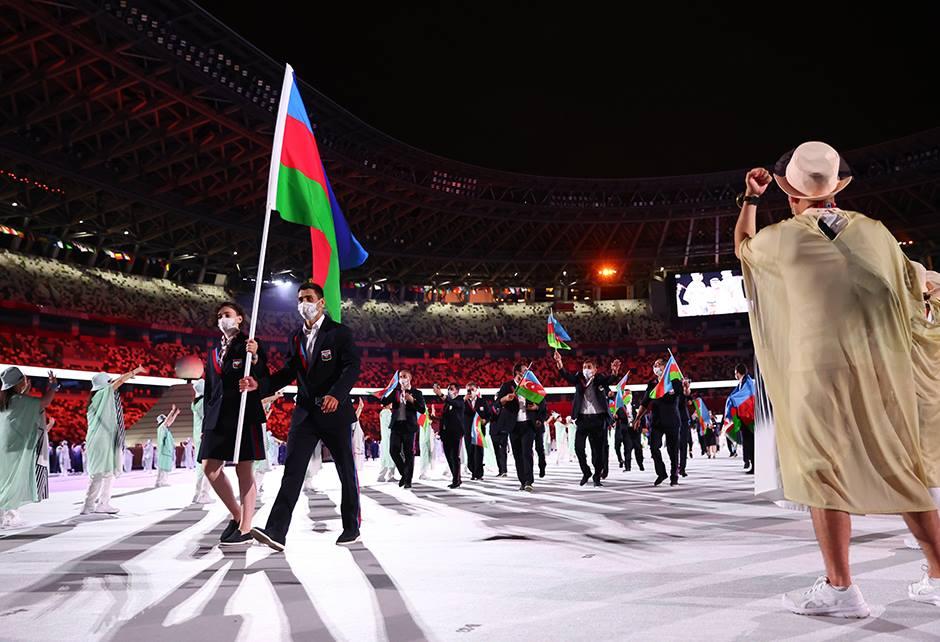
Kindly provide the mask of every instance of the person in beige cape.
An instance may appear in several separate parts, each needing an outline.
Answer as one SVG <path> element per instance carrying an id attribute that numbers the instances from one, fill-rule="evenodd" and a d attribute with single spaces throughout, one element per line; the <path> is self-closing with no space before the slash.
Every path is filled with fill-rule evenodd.
<path id="1" fill-rule="evenodd" d="M 735 230 L 735 250 L 742 263 L 750 306 L 749 317 L 757 359 L 772 408 L 783 495 L 788 501 L 809 507 L 827 573 L 808 590 L 784 595 L 784 605 L 796 614 L 867 618 L 869 609 L 848 568 L 852 514 L 901 514 L 923 550 L 928 564 L 923 580 L 908 587 L 910 599 L 940 605 L 940 517 L 928 489 L 940 484 L 940 460 L 928 461 L 940 438 L 940 425 L 923 423 L 918 398 L 926 393 L 935 398 L 940 391 L 918 392 L 918 386 L 936 386 L 936 381 L 923 380 L 922 363 L 916 353 L 940 338 L 919 322 L 925 318 L 923 298 L 910 265 L 891 233 L 877 220 L 836 208 L 834 197 L 851 182 L 850 170 L 835 150 L 822 142 L 804 143 L 776 165 L 773 178 L 788 196 L 793 217 L 756 232 L 757 203 L 771 183 L 771 173 L 758 167 L 746 175 L 747 190 Z"/>

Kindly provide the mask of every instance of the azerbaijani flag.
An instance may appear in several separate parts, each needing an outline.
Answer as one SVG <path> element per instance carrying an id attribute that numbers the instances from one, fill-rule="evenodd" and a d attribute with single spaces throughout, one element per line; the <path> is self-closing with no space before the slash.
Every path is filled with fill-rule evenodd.
<path id="1" fill-rule="evenodd" d="M 650 399 L 658 399 L 664 397 L 671 388 L 671 382 L 675 380 L 682 380 L 683 376 L 678 366 L 674 357 L 670 350 L 670 355 L 664 369 L 663 375 L 657 384 L 650 393 Z"/>
<path id="2" fill-rule="evenodd" d="M 334 194 L 321 160 L 311 124 L 300 94 L 297 80 L 291 66 L 287 64 L 283 82 L 273 144 L 267 198 L 267 206 L 270 211 L 277 211 L 284 220 L 309 227 L 312 251 L 312 280 L 323 287 L 327 312 L 337 322 L 341 320 L 340 271 L 358 267 L 366 261 L 368 254 L 352 234 Z"/>
<path id="3" fill-rule="evenodd" d="M 431 427 L 431 421 L 429 413 L 418 413 L 417 421 L 419 428 L 427 427 L 429 430 Z"/>
<path id="4" fill-rule="evenodd" d="M 699 427 L 699 434 L 703 435 L 708 431 L 712 429 L 711 422 L 711 417 L 710 413 L 701 397 L 697 397 L 694 402 L 695 410 Z"/>
<path id="5" fill-rule="evenodd" d="M 626 405 L 632 404 L 632 393 L 627 386 L 627 382 L 629 375 L 628 371 L 616 386 L 615 405 L 615 412 Z"/>
<path id="6" fill-rule="evenodd" d="M 610 416 L 615 416 L 618 409 L 615 398 L 608 398 L 608 408 Z"/>
<path id="7" fill-rule="evenodd" d="M 725 409 L 725 417 L 723 423 L 723 432 L 736 441 L 740 441 L 740 431 L 745 428 L 753 431 L 755 419 L 755 393 L 754 380 L 746 374 L 737 387 L 727 399 Z"/>
<path id="8" fill-rule="evenodd" d="M 544 399 L 546 395 L 545 389 L 531 370 L 527 370 L 522 381 L 517 388 L 516 393 L 532 403 L 537 404 L 541 403 Z"/>
<path id="9" fill-rule="evenodd" d="M 572 340 L 558 321 L 554 317 L 550 311 L 547 323 L 547 339 L 549 347 L 556 349 L 570 350 L 570 347 L 564 342 Z"/>
<path id="10" fill-rule="evenodd" d="M 373 397 L 375 397 L 381 400 L 388 396 L 399 384 L 399 374 L 397 370 L 385 388 L 381 390 L 371 393 Z"/>
<path id="11" fill-rule="evenodd" d="M 473 421 L 471 427 L 471 444 L 480 447 L 484 447 L 484 443 L 483 420 L 478 413 L 474 413 Z"/>

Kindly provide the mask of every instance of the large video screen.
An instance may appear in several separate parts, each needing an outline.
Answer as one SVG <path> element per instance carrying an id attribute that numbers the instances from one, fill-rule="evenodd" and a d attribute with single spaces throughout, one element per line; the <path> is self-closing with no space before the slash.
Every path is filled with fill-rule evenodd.
<path id="1" fill-rule="evenodd" d="M 746 313 L 748 308 L 740 268 L 716 272 L 697 272 L 675 275 L 675 292 L 677 313 L 679 317 L 688 317 Z"/>

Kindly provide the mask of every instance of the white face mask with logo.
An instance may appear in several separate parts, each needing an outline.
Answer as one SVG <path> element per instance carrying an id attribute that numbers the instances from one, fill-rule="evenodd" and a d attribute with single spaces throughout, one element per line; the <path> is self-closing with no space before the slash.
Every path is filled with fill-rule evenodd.
<path id="1" fill-rule="evenodd" d="M 307 321 L 316 321 L 322 313 L 322 306 L 319 302 L 313 303 L 307 301 L 298 303 L 298 312 L 303 319 Z"/>
<path id="2" fill-rule="evenodd" d="M 238 326 L 236 319 L 229 317 L 223 317 L 218 319 L 218 326 L 221 331 L 227 335 L 232 333 L 233 331 L 237 330 Z"/>

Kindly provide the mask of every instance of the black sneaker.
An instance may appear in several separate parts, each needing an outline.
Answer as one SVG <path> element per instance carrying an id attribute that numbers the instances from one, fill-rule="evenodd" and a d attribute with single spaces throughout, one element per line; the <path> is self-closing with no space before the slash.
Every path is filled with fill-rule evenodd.
<path id="1" fill-rule="evenodd" d="M 685 478 L 686 477 L 688 476 L 685 470 L 680 472 L 681 477 Z"/>
<path id="2" fill-rule="evenodd" d="M 679 483 L 677 478 L 673 478 L 670 482 L 670 486 L 677 486 L 678 484 Z"/>
<path id="3" fill-rule="evenodd" d="M 449 486 L 450 488 L 455 489 L 459 488 L 462 484 L 462 482 L 460 481 L 458 481 Z"/>
<path id="4" fill-rule="evenodd" d="M 359 541 L 360 537 L 360 533 L 357 529 L 357 531 L 344 531 L 339 537 L 336 542 L 337 545 L 349 545 Z"/>
<path id="5" fill-rule="evenodd" d="M 639 463 L 639 470 L 641 471 L 645 471 L 645 469 L 643 463 Z"/>
<path id="6" fill-rule="evenodd" d="M 230 537 L 235 533 L 239 531 L 239 523 L 234 520 L 230 520 L 228 524 L 222 532 L 220 536 L 220 542 L 223 542 Z"/>
<path id="7" fill-rule="evenodd" d="M 220 542 L 220 546 L 239 546 L 250 545 L 254 542 L 254 538 L 251 533 L 240 533 L 237 529 L 235 532 Z"/>
<path id="8" fill-rule="evenodd" d="M 603 487 L 603 485 L 601 481 L 600 480 L 596 480 L 595 482 L 594 480 L 594 487 Z"/>
<path id="9" fill-rule="evenodd" d="M 528 485 L 523 486 L 522 490 L 526 492 L 532 493 L 534 490 L 533 486 L 530 484 L 526 484 Z"/>
<path id="10" fill-rule="evenodd" d="M 251 531 L 251 536 L 257 541 L 279 552 L 285 551 L 285 543 L 277 539 L 266 531 L 265 529 L 254 527 Z"/>
<path id="11" fill-rule="evenodd" d="M 412 484 L 410 482 L 406 482 L 401 486 L 406 489 L 410 489 L 412 488 Z"/>
<path id="12" fill-rule="evenodd" d="M 584 475 L 580 483 L 580 487 L 586 485 L 590 478 L 590 475 Z"/>
<path id="13" fill-rule="evenodd" d="M 658 476 L 654 483 L 654 486 L 658 486 L 662 484 L 667 478 L 668 477 L 664 475 L 662 476 Z"/>
<path id="14" fill-rule="evenodd" d="M 546 477 L 545 476 L 545 467 L 540 467 L 539 473 L 539 477 L 542 478 Z"/>
<path id="15" fill-rule="evenodd" d="M 398 482 L 399 487 L 404 487 L 405 483 L 405 479 L 403 478 Z"/>

